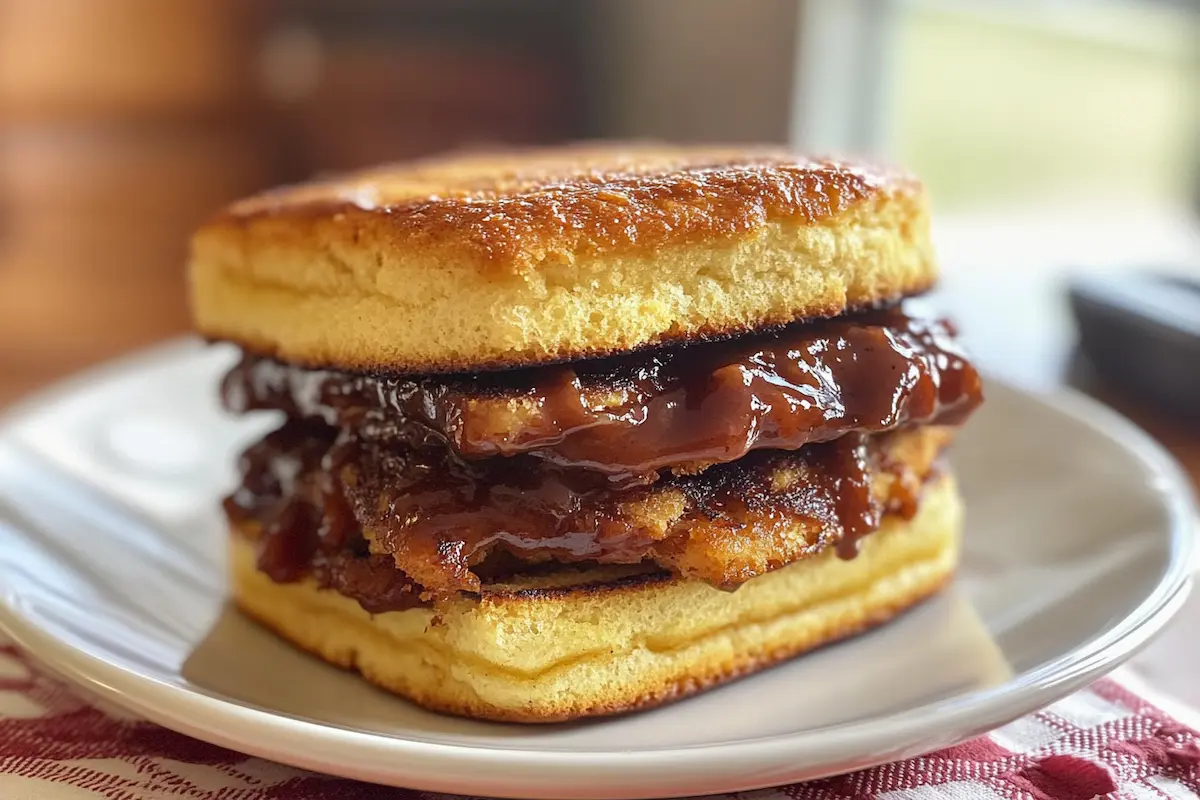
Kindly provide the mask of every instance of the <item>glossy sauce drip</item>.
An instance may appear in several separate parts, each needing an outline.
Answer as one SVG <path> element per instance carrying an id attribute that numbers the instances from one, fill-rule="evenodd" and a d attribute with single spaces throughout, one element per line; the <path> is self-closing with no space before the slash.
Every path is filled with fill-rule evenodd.
<path id="1" fill-rule="evenodd" d="M 872 475 L 866 437 L 860 433 L 847 435 L 829 445 L 833 451 L 830 456 L 831 463 L 826 469 L 826 480 L 832 482 L 830 492 L 835 499 L 836 519 L 842 531 L 836 545 L 836 552 L 842 559 L 849 559 L 857 555 L 859 540 L 879 526 L 883 506 L 873 498 L 871 480 Z"/>
<path id="2" fill-rule="evenodd" d="M 772 334 L 560 366 L 472 376 L 404 378 L 303 369 L 249 356 L 226 377 L 223 392 L 231 410 L 280 409 L 292 417 L 317 419 L 384 443 L 411 440 L 415 434 L 443 441 L 464 461 L 528 454 L 566 468 L 581 468 L 601 473 L 620 486 L 652 482 L 664 468 L 689 472 L 708 464 L 734 461 L 755 449 L 795 449 L 855 432 L 879 433 L 909 424 L 957 424 L 981 401 L 980 378 L 955 341 L 949 324 L 912 319 L 894 310 L 790 327 Z"/>

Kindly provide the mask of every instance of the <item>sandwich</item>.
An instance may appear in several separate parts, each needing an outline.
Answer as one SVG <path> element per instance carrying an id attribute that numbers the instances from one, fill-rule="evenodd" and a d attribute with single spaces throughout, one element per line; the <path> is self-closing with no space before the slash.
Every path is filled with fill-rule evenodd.
<path id="1" fill-rule="evenodd" d="M 224 404 L 235 414 L 274 412 L 282 423 L 240 455 L 240 482 L 226 500 L 232 594 L 240 609 L 297 646 L 429 709 L 493 721 L 550 722 L 643 709 L 676 700 L 886 622 L 941 589 L 955 573 L 963 509 L 945 452 L 981 397 L 980 379 L 946 321 L 911 315 L 901 302 L 936 282 L 926 192 L 911 174 L 866 163 L 801 157 L 781 150 L 611 144 L 510 152 L 457 154 L 278 189 L 232 204 L 193 237 L 188 274 L 196 329 L 205 337 L 241 348 L 221 387 Z"/>

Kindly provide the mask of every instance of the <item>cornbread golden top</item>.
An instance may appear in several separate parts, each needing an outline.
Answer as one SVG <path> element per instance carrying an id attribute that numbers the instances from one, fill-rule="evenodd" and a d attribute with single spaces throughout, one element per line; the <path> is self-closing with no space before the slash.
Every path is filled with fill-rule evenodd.
<path id="1" fill-rule="evenodd" d="M 915 193 L 921 186 L 908 174 L 854 162 L 806 159 L 775 150 L 568 149 L 455 157 L 375 168 L 334 180 L 276 189 L 234 204 L 215 220 L 214 225 L 236 227 L 284 223 L 299 236 L 332 224 L 358 237 L 377 236 L 396 248 L 445 248 L 482 270 L 522 272 L 582 257 L 733 237 L 780 219 L 816 224 L 877 193 Z"/>

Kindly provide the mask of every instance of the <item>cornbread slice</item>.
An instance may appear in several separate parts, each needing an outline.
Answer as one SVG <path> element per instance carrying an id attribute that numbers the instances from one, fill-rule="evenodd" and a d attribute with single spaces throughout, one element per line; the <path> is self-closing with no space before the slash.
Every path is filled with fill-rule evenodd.
<path id="1" fill-rule="evenodd" d="M 233 592 L 240 608 L 294 643 L 333 664 L 360 671 L 367 680 L 434 710 L 493 720 L 547 722 L 628 711 L 661 704 L 778 663 L 797 654 L 878 625 L 934 593 L 950 579 L 956 565 L 962 509 L 953 478 L 946 473 L 927 485 L 918 512 L 910 521 L 889 515 L 878 531 L 864 538 L 857 558 L 841 561 L 832 550 L 749 581 L 735 592 L 723 592 L 703 582 L 636 567 L 600 567 L 587 572 L 567 567 L 548 575 L 518 577 L 431 607 L 369 615 L 354 601 L 306 582 L 276 583 L 256 568 L 253 545 L 234 530 L 230 538 Z"/>
<path id="2" fill-rule="evenodd" d="M 664 342 L 713 338 L 885 304 L 928 289 L 936 279 L 925 191 L 910 175 L 854 162 L 809 159 L 778 150 L 609 145 L 446 157 L 364 171 L 337 179 L 276 190 L 234 204 L 203 227 L 193 238 L 190 262 L 191 294 L 196 328 L 207 337 L 236 341 L 249 351 L 302 365 L 426 373 L 485 370 L 624 352 Z"/>

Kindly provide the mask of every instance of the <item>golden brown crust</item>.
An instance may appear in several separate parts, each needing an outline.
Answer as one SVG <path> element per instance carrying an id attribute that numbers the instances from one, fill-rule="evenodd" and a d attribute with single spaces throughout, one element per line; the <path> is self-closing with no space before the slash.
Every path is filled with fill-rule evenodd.
<path id="1" fill-rule="evenodd" d="M 635 568 L 602 568 L 597 574 L 568 570 L 559 587 L 546 590 L 547 576 L 533 579 L 527 588 L 518 577 L 503 587 L 487 587 L 478 601 L 464 598 L 421 609 L 371 616 L 347 599 L 304 583 L 276 585 L 254 568 L 252 546 L 235 534 L 231 538 L 234 591 L 239 607 L 287 639 L 331 663 L 360 671 L 368 680 L 431 709 L 472 717 L 519 722 L 550 722 L 631 711 L 670 702 L 879 624 L 938 590 L 950 578 L 956 562 L 961 509 L 953 481 L 947 475 L 931 487 L 913 521 L 891 518 L 879 532 L 867 538 L 860 556 L 846 562 L 829 553 L 752 580 L 736 592 L 726 594 L 699 582 L 641 573 Z"/>
<path id="2" fill-rule="evenodd" d="M 776 148 L 724 149 L 626 146 L 619 148 L 597 146 L 453 156 L 365 170 L 337 179 L 278 189 L 233 204 L 211 221 L 211 227 L 233 229 L 281 221 L 293 233 L 315 232 L 331 222 L 361 238 L 374 237 L 403 248 L 443 247 L 483 271 L 530 272 L 561 260 L 739 236 L 774 220 L 787 219 L 810 225 L 836 215 L 876 193 L 920 193 L 920 185 L 906 173 L 860 162 L 800 157 Z"/>
<path id="3" fill-rule="evenodd" d="M 500 154 L 461 155 L 369 170 L 335 180 L 276 190 L 235 204 L 202 228 L 193 241 L 191 278 L 198 329 L 207 336 L 236 340 L 254 351 L 303 364 L 427 372 L 473 370 L 613 353 L 669 341 L 726 335 L 885 303 L 927 289 L 937 277 L 929 244 L 925 195 L 918 181 L 903 173 L 856 162 L 806 159 L 775 149 L 682 148 L 640 145 L 612 145 Z"/>

